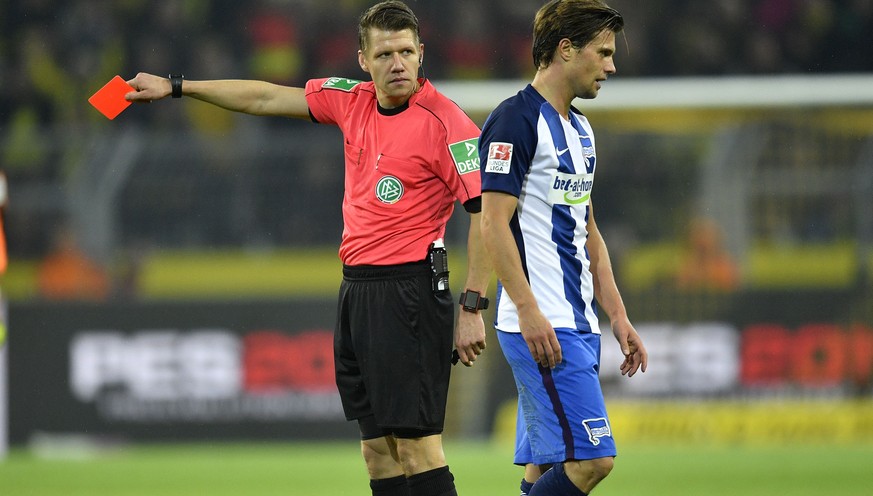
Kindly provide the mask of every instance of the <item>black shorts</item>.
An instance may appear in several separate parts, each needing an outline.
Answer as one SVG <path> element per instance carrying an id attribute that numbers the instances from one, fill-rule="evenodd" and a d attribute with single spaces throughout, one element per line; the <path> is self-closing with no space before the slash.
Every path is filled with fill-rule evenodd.
<path id="1" fill-rule="evenodd" d="M 344 266 L 340 290 L 334 342 L 336 381 L 347 420 L 356 420 L 372 415 L 377 425 L 387 433 L 399 431 L 418 430 L 437 433 L 443 430 L 451 366 L 451 354 L 453 343 L 454 305 L 449 291 L 436 296 L 431 289 L 431 269 L 427 262 L 393 266 Z"/>

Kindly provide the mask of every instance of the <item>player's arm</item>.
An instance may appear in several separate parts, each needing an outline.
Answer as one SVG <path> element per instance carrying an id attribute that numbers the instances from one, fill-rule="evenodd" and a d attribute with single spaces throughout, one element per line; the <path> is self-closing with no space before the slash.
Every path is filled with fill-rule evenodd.
<path id="1" fill-rule="evenodd" d="M 309 111 L 303 88 L 283 86 L 263 81 L 247 80 L 219 80 L 201 81 L 185 80 L 182 85 L 182 94 L 232 111 L 264 116 L 280 116 L 300 118 L 309 118 Z M 164 98 L 170 95 L 172 90 L 169 79 L 145 73 L 140 73 L 128 82 L 137 91 L 126 94 L 126 99 L 135 102 L 148 102 Z"/>
<path id="2" fill-rule="evenodd" d="M 518 310 L 520 330 L 535 361 L 542 365 L 553 368 L 562 361 L 562 353 L 555 332 L 550 323 L 540 310 L 523 270 L 519 253 L 509 226 L 510 222 L 516 211 L 518 199 L 510 194 L 489 191 L 482 194 L 482 234 L 483 242 L 494 269 L 505 290 L 515 304 Z"/>
<path id="3" fill-rule="evenodd" d="M 621 371 L 623 375 L 633 376 L 639 368 L 645 373 L 647 366 L 647 353 L 640 337 L 628 318 L 626 309 L 616 283 L 607 247 L 595 221 L 593 206 L 589 206 L 588 236 L 586 246 L 591 264 L 590 268 L 593 278 L 595 296 L 601 307 L 608 315 L 614 335 L 618 341 L 625 358 L 621 366 Z"/>
<path id="4" fill-rule="evenodd" d="M 482 213 L 471 213 L 467 245 L 468 264 L 465 285 L 465 291 L 477 291 L 482 297 L 486 295 L 492 272 L 491 262 L 487 256 L 482 240 L 480 219 Z M 460 361 L 467 366 L 471 366 L 477 356 L 483 352 L 486 346 L 484 323 L 481 312 L 469 312 L 461 308 L 458 315 L 458 321 L 455 334 L 455 344 Z"/>

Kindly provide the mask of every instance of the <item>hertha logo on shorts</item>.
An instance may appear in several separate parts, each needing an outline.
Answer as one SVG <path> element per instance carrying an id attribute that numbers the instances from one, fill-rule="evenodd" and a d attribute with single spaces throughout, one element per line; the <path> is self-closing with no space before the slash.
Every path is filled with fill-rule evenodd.
<path id="1" fill-rule="evenodd" d="M 485 171 L 487 173 L 509 174 L 513 148 L 513 144 L 509 143 L 491 142 L 489 146 L 488 158 Z"/>
<path id="2" fill-rule="evenodd" d="M 611 437 L 611 430 L 607 419 L 603 418 L 598 418 L 596 419 L 587 419 L 582 422 L 588 433 L 589 439 L 594 446 L 599 446 L 601 437 Z"/>

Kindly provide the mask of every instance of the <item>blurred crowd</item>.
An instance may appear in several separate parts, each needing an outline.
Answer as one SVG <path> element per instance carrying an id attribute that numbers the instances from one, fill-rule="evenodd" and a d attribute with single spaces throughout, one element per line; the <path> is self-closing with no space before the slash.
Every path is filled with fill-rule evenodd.
<path id="1" fill-rule="evenodd" d="M 360 13 L 377 0 L 95 0 L 0 0 L 0 155 L 0 167 L 13 183 L 63 184 L 83 152 L 69 143 L 85 146 L 104 129 L 121 129 L 88 106 L 86 99 L 117 73 L 128 80 L 140 71 L 163 75 L 181 71 L 188 79 L 251 78 L 299 86 L 312 77 L 338 76 L 366 79 L 357 62 L 357 24 Z M 607 0 L 625 16 L 626 30 L 619 40 L 618 77 L 703 76 L 873 72 L 873 0 Z M 544 0 L 407 0 L 421 19 L 425 53 L 423 71 L 431 80 L 529 79 L 534 72 L 529 48 L 532 17 Z M 233 177 L 233 166 L 225 163 L 240 160 L 220 137 L 240 123 L 239 117 L 207 105 L 165 105 L 160 112 L 127 112 L 123 125 L 146 125 L 150 131 L 173 131 L 188 127 L 204 142 L 209 164 Z M 47 235 L 35 236 L 32 225 L 47 215 L 35 211 L 33 219 L 19 212 L 15 238 L 18 251 L 49 245 Z M 283 181 L 311 193 L 327 181 L 323 164 L 316 158 L 298 173 L 314 177 L 289 178 L 282 168 Z M 295 125 L 269 119 L 258 121 L 261 126 Z M 144 217 L 157 217 L 155 206 L 143 205 Z M 56 206 L 42 209 L 64 210 L 61 198 Z M 293 227 L 294 239 L 306 230 Z M 197 184 L 203 184 L 207 175 L 197 175 Z M 728 285 L 736 284 L 727 272 Z"/>
<path id="2" fill-rule="evenodd" d="M 301 84 L 311 76 L 363 77 L 356 61 L 358 15 L 374 0 L 116 0 L 109 2 L 98 0 L 14 0 L 0 3 L 0 124 L 5 129 L 95 119 L 95 114 L 81 103 L 114 74 L 132 77 L 137 70 L 158 73 L 181 72 L 190 78 L 260 78 L 280 83 Z M 624 13 L 627 22 L 626 49 L 618 54 L 619 74 L 626 76 L 659 76 L 833 72 L 860 72 L 873 70 L 869 49 L 873 44 L 873 2 L 866 0 L 661 0 L 642 2 L 616 0 L 609 3 Z M 424 71 L 432 79 L 528 78 L 532 70 L 529 41 L 532 16 L 542 0 L 409 0 L 422 21 L 426 53 Z"/>

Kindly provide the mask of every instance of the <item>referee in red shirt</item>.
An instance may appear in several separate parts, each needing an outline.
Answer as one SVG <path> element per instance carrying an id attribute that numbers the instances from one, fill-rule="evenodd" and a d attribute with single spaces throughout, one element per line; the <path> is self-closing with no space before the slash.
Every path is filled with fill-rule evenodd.
<path id="1" fill-rule="evenodd" d="M 175 74 L 167 78 L 141 73 L 128 82 L 137 91 L 127 94 L 127 100 L 142 102 L 185 95 L 231 110 L 255 115 L 295 117 L 340 127 L 344 136 L 345 158 L 344 228 L 339 253 L 344 266 L 335 333 L 336 380 L 347 419 L 358 421 L 373 496 L 449 496 L 457 494 L 443 451 L 441 441 L 454 343 L 460 361 L 469 367 L 486 347 L 484 325 L 480 312 L 488 305 L 484 296 L 492 272 L 480 240 L 479 219 L 481 190 L 477 146 L 479 129 L 459 107 L 437 91 L 426 79 L 417 77 L 424 55 L 417 18 L 410 8 L 400 1 L 389 0 L 370 7 L 360 18 L 358 61 L 373 81 L 365 82 L 337 77 L 309 80 L 303 88 L 281 86 L 262 81 L 238 80 L 191 81 Z M 468 270 L 457 325 L 453 323 L 455 302 L 448 288 L 443 235 L 457 199 L 471 215 L 468 245 Z"/>

